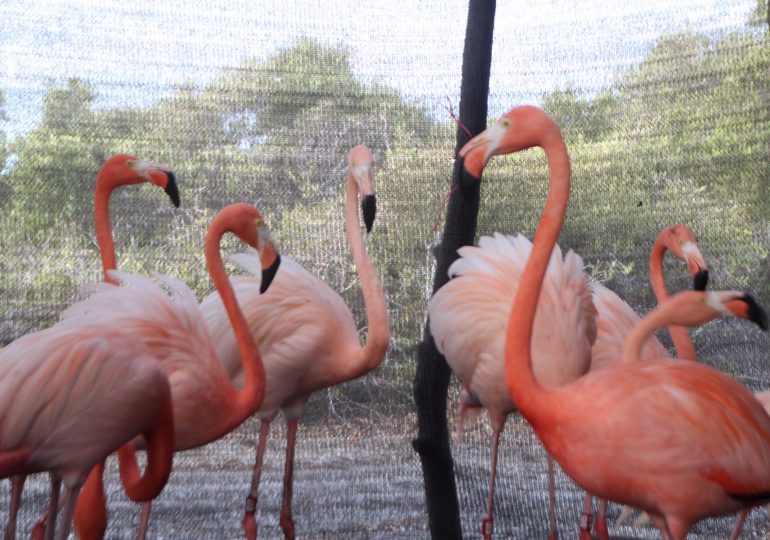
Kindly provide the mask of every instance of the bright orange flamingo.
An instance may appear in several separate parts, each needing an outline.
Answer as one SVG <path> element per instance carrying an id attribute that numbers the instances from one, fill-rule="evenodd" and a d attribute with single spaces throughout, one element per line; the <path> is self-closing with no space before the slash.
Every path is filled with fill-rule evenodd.
<path id="1" fill-rule="evenodd" d="M 599 369 L 610 363 L 619 361 L 625 340 L 641 319 L 631 307 L 615 293 L 601 284 L 595 283 L 591 286 L 593 290 L 593 300 L 598 313 L 597 323 L 598 329 L 597 338 L 591 350 L 591 370 Z M 697 239 L 689 227 L 682 225 L 673 225 L 663 229 L 656 238 L 651 251 L 649 269 L 651 284 L 658 303 L 665 301 L 668 297 L 663 270 L 663 260 L 665 253 L 669 251 L 681 260 L 686 262 L 693 279 L 693 289 L 704 290 L 708 282 L 708 268 L 697 246 Z M 686 328 L 678 326 L 669 326 L 668 330 L 672 338 L 678 357 L 684 359 L 697 360 L 695 349 Z M 640 352 L 642 359 L 670 357 L 669 352 L 654 335 L 649 335 Z M 591 540 L 592 496 L 586 493 L 580 524 L 580 540 Z M 600 540 L 605 540 L 609 538 L 606 522 L 607 500 L 600 500 L 595 529 Z"/>
<path id="2" fill-rule="evenodd" d="M 460 398 L 458 432 L 462 434 L 464 419 L 469 410 L 476 416 L 482 407 L 488 411 L 493 430 L 487 511 L 482 523 L 483 538 L 492 538 L 495 477 L 499 440 L 507 416 L 517 408 L 504 384 L 503 352 L 507 315 L 519 285 L 523 269 L 531 250 L 531 243 L 521 235 L 515 237 L 496 234 L 492 237 L 480 237 L 479 246 L 464 246 L 458 250 L 460 257 L 449 268 L 450 281 L 435 293 L 429 302 L 429 325 L 437 347 L 462 383 Z M 596 313 L 591 298 L 591 293 L 581 258 L 571 251 L 564 257 L 557 245 L 551 256 L 536 319 L 533 352 L 536 377 L 546 386 L 558 386 L 575 379 L 588 371 L 590 363 L 590 350 L 596 335 Z M 553 465 L 549 456 L 548 470 L 550 503 L 550 538 L 556 538 Z M 552 352 L 566 349 L 572 353 L 562 359 Z"/>
<path id="3" fill-rule="evenodd" d="M 82 324 L 72 321 L 30 334 L 13 342 L 0 351 L 0 478 L 51 471 L 51 495 L 46 533 L 48 539 L 54 536 L 60 483 L 64 482 L 67 493 L 59 539 L 68 537 L 74 506 L 88 471 L 97 463 L 139 434 L 147 440 L 148 460 L 144 475 L 140 477 L 132 454 L 120 451 L 121 474 L 128 496 L 139 502 L 156 497 L 165 485 L 171 469 L 173 421 L 168 380 L 156 359 L 142 346 L 123 337 L 118 329 L 109 324 Z M 14 538 L 14 527 L 6 529 L 6 538 Z"/>
<path id="4" fill-rule="evenodd" d="M 267 289 L 280 261 L 260 213 L 250 205 L 241 203 L 228 206 L 219 212 L 210 225 L 205 242 L 206 259 L 211 278 L 224 301 L 227 317 L 235 332 L 239 356 L 244 366 L 244 384 L 241 390 L 234 387 L 218 355 L 194 294 L 183 282 L 164 276 L 158 276 L 172 296 L 152 280 L 115 271 L 108 271 L 108 277 L 128 285 L 117 287 L 106 285 L 86 299 L 70 307 L 65 313 L 65 320 L 95 321 L 110 320 L 124 335 L 148 347 L 159 360 L 170 382 L 174 414 L 174 451 L 180 451 L 205 445 L 226 435 L 258 409 L 264 394 L 265 376 L 259 351 L 236 299 L 222 261 L 219 244 L 222 237 L 229 231 L 257 250 L 264 269 L 262 288 Z M 149 510 L 146 504 L 139 535 L 145 535 Z M 96 489 L 100 483 L 88 482 L 83 490 Z M 98 493 L 88 495 L 98 502 L 102 494 Z"/>
<path id="5" fill-rule="evenodd" d="M 542 386 L 533 373 L 531 352 L 535 312 L 549 260 L 566 214 L 570 181 L 569 157 L 557 125 L 542 111 L 531 106 L 511 109 L 495 126 L 470 141 L 467 146 L 477 160 L 488 161 L 495 153 L 507 153 L 537 146 L 544 148 L 551 174 L 549 192 L 529 258 L 509 318 L 505 347 L 506 383 L 518 407 L 545 446 L 567 474 L 587 492 L 646 510 L 665 538 L 684 539 L 692 523 L 709 516 L 732 513 L 770 500 L 770 417 L 751 393 L 735 380 L 710 367 L 693 362 L 677 362 L 663 358 L 625 364 L 617 362 L 555 389 Z M 634 341 L 630 337 L 625 346 L 638 356 L 639 346 L 649 333 L 666 324 L 694 325 L 727 313 L 753 319 L 765 327 L 767 323 L 750 300 L 740 293 L 713 294 L 686 290 L 656 309 L 636 328 Z"/>
<path id="6" fill-rule="evenodd" d="M 242 306 L 251 331 L 257 338 L 263 356 L 267 381 L 264 401 L 257 414 L 262 419 L 254 471 L 243 520 L 246 537 L 253 540 L 257 534 L 256 509 L 264 452 L 270 424 L 280 410 L 287 418 L 287 442 L 280 524 L 287 538 L 295 538 L 291 509 L 294 453 L 298 420 L 312 392 L 359 377 L 378 367 L 384 358 L 390 339 L 388 316 L 384 292 L 366 252 L 357 211 L 357 200 L 362 196 L 362 209 L 367 231 L 373 226 L 376 205 L 372 172 L 372 154 L 364 145 L 350 150 L 345 209 L 345 228 L 354 263 L 359 275 L 366 309 L 367 331 L 366 344 L 362 347 L 351 311 L 340 296 L 323 282 L 289 258 L 284 257 L 269 291 L 262 296 L 259 291 L 265 285 L 255 276 L 233 278 L 235 293 Z M 226 322 L 219 293 L 215 293 L 204 300 L 201 306 L 219 352 L 232 376 L 240 379 L 235 337 Z M 249 254 L 240 254 L 232 259 L 253 273 L 257 272 L 257 261 Z"/>

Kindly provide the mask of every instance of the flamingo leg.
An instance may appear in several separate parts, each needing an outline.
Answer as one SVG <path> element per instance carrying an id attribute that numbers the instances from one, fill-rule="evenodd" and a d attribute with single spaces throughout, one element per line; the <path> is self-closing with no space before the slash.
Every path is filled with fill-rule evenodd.
<path id="1" fill-rule="evenodd" d="M 74 513 L 75 506 L 81 486 L 79 485 L 75 487 L 66 489 L 65 501 L 61 525 L 57 540 L 68 540 Z"/>
<path id="2" fill-rule="evenodd" d="M 257 536 L 258 525 L 255 516 L 258 499 L 258 489 L 260 481 L 267 438 L 268 438 L 270 425 L 270 419 L 261 419 L 260 430 L 255 462 L 249 494 L 246 499 L 243 521 L 243 524 L 246 540 L 256 540 Z"/>
<path id="3" fill-rule="evenodd" d="M 482 533 L 484 540 L 491 540 L 494 530 L 493 518 L 494 498 L 497 459 L 500 435 L 502 430 L 502 426 L 493 426 L 493 432 L 491 450 L 491 462 L 489 482 L 489 489 L 487 503 L 487 511 L 486 515 L 482 521 Z"/>
<path id="4" fill-rule="evenodd" d="M 50 473 L 49 476 L 50 477 L 51 489 L 48 513 L 45 524 L 45 540 L 53 540 L 56 524 L 59 505 L 59 495 L 61 483 L 61 479 L 56 474 Z"/>
<path id="5" fill-rule="evenodd" d="M 592 526 L 592 496 L 590 493 L 586 492 L 581 513 L 579 525 L 580 530 L 579 535 L 579 540 L 592 540 L 591 532 Z"/>
<path id="6" fill-rule="evenodd" d="M 744 508 L 740 512 L 730 537 L 728 538 L 731 540 L 737 540 L 743 527 L 744 523 L 750 509 Z"/>
<path id="7" fill-rule="evenodd" d="M 600 499 L 596 520 L 594 524 L 594 530 L 598 536 L 599 540 L 609 540 L 609 537 L 606 519 L 606 512 L 608 503 L 607 499 Z"/>
<path id="8" fill-rule="evenodd" d="M 5 531 L 4 540 L 11 540 L 15 539 L 16 523 L 21 500 L 21 497 L 26 477 L 25 475 L 15 475 L 10 478 L 11 487 L 8 522 Z"/>
<path id="9" fill-rule="evenodd" d="M 140 517 L 140 521 L 137 533 L 137 540 L 145 540 L 147 533 L 149 522 L 151 510 L 151 501 L 147 501 L 142 503 L 142 507 Z"/>
<path id="10" fill-rule="evenodd" d="M 289 419 L 287 423 L 287 441 L 283 493 L 283 498 L 280 516 L 280 525 L 287 540 L 294 540 L 295 536 L 294 524 L 292 518 L 292 512 L 291 508 L 293 488 L 293 475 L 296 435 L 298 424 L 297 419 Z"/>
<path id="11" fill-rule="evenodd" d="M 74 516 L 74 526 L 77 537 L 83 540 L 101 540 L 105 535 L 108 520 L 103 481 L 105 462 L 101 461 L 92 468 L 88 475 L 75 505 Z"/>
<path id="12" fill-rule="evenodd" d="M 554 460 L 549 454 L 547 458 L 548 472 L 549 509 L 549 521 L 550 525 L 549 540 L 558 540 L 558 532 L 557 528 L 555 507 L 556 503 L 555 498 L 555 483 Z"/>

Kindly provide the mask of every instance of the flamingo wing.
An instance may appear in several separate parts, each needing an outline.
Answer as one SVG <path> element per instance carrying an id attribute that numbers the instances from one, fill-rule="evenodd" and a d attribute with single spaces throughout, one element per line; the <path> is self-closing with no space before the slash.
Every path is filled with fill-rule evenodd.
<path id="1" fill-rule="evenodd" d="M 237 299 L 262 355 L 266 377 L 266 390 L 259 416 L 270 417 L 289 400 L 306 396 L 313 389 L 336 383 L 324 370 L 323 360 L 335 349 L 330 346 L 331 340 L 339 340 L 354 348 L 359 347 L 359 339 L 352 314 L 340 296 L 321 280 L 292 259 L 283 255 L 279 269 L 268 290 L 261 295 L 259 290 L 261 269 L 258 257 L 252 253 L 240 253 L 230 258 L 252 275 L 231 278 Z M 209 327 L 221 359 L 236 385 L 241 384 L 242 372 L 235 336 L 227 319 L 220 296 L 215 292 L 202 300 L 201 309 L 205 322 Z"/>
<path id="2" fill-rule="evenodd" d="M 0 352 L 0 450 L 7 451 L 18 447 L 29 450 L 26 467 L 28 472 L 50 470 L 87 472 L 91 466 L 146 429 L 155 418 L 157 405 L 170 392 L 167 379 L 159 363 L 139 344 L 125 337 L 106 325 L 85 324 L 81 325 L 58 325 L 26 336 L 11 343 Z M 14 471 L 1 471 L 4 476 Z"/>
<path id="3" fill-rule="evenodd" d="M 448 268 L 452 279 L 435 294 L 429 304 L 430 328 L 438 347 L 460 379 L 488 409 L 492 401 L 506 402 L 502 358 L 507 321 L 523 270 L 531 250 L 531 242 L 521 235 L 515 237 L 496 234 L 492 237 L 481 237 L 478 247 L 465 246 L 458 250 L 460 257 Z M 533 353 L 536 376 L 546 385 L 558 385 L 578 377 L 588 369 L 590 347 L 596 335 L 595 312 L 580 257 L 571 251 L 564 257 L 557 245 L 552 254 L 536 317 Z M 559 364 L 549 364 L 554 357 L 559 359 Z M 555 355 L 554 350 L 565 351 Z M 548 358 L 547 363 L 537 359 Z M 493 393 L 491 387 L 500 389 Z"/>
<path id="4" fill-rule="evenodd" d="M 598 283 L 591 284 L 593 292 L 593 301 L 597 311 L 597 320 L 598 334 L 591 351 L 591 370 L 597 369 L 618 361 L 622 356 L 623 344 L 633 328 L 641 319 L 631 306 L 610 289 Z M 650 336 L 643 345 L 640 359 L 663 358 L 670 358 L 671 354 L 655 336 Z"/>

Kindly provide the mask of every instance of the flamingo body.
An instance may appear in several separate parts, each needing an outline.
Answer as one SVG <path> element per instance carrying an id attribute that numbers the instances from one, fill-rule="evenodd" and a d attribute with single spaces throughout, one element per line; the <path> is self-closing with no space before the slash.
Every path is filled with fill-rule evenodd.
<path id="1" fill-rule="evenodd" d="M 345 212 L 345 228 L 354 263 L 360 278 L 368 326 L 366 344 L 362 346 L 352 313 L 340 295 L 293 260 L 284 257 L 267 293 L 260 295 L 261 285 L 257 259 L 249 253 L 239 254 L 231 258 L 252 275 L 232 278 L 231 283 L 250 330 L 263 358 L 266 384 L 264 398 L 257 414 L 262 420 L 255 467 L 244 516 L 244 528 L 248 539 L 256 538 L 257 523 L 254 517 L 264 450 L 270 422 L 281 409 L 288 421 L 283 500 L 280 520 L 286 539 L 295 537 L 291 513 L 294 450 L 296 439 L 297 422 L 311 393 L 364 375 L 379 366 L 387 352 L 390 336 L 387 307 L 383 290 L 366 250 L 360 228 L 357 204 L 360 196 L 366 229 L 371 230 L 375 215 L 374 179 L 372 172 L 373 158 L 369 149 L 359 144 L 349 152 Z M 235 335 L 225 322 L 223 306 L 217 292 L 202 301 L 201 309 L 215 341 L 218 352 L 235 384 L 239 384 L 240 370 L 236 360 Z"/>
<path id="2" fill-rule="evenodd" d="M 72 485 L 98 461 L 138 434 L 146 430 L 153 422 L 159 408 L 168 398 L 169 386 L 163 371 L 156 360 L 119 334 L 102 326 L 59 325 L 17 339 L 0 351 L 0 453 L 21 449 L 26 455 L 20 466 L 2 469 L 2 477 L 46 471 L 55 471 L 67 484 Z"/>
<path id="3" fill-rule="evenodd" d="M 497 233 L 492 237 L 480 237 L 479 246 L 464 246 L 458 250 L 460 257 L 448 268 L 452 279 L 433 295 L 429 305 L 430 328 L 438 349 L 469 392 L 471 399 L 487 409 L 494 422 L 504 422 L 505 416 L 515 410 L 515 405 L 505 387 L 503 356 L 507 316 L 531 248 L 531 241 L 520 235 L 513 237 Z M 558 386 L 575 379 L 589 370 L 591 346 L 596 336 L 596 315 L 581 258 L 570 250 L 564 258 L 557 245 L 553 251 L 536 318 L 533 350 L 535 375 L 546 386 Z M 563 350 L 566 354 L 556 355 Z"/>
<path id="4" fill-rule="evenodd" d="M 282 409 L 288 418 L 298 418 L 312 392 L 340 383 L 333 375 L 340 370 L 337 366 L 339 358 L 348 358 L 360 348 L 358 332 L 351 312 L 341 297 L 323 281 L 303 268 L 300 264 L 288 257 L 282 256 L 280 267 L 267 293 L 260 295 L 259 258 L 249 253 L 240 253 L 230 258 L 252 275 L 235 277 L 231 279 L 236 296 L 263 358 L 266 380 L 265 395 L 261 406 L 256 415 L 260 418 L 273 418 Z M 238 350 L 235 335 L 226 318 L 221 297 L 213 292 L 202 301 L 201 310 L 213 338 L 214 345 L 228 372 L 238 386 L 242 377 L 242 367 L 237 354 Z"/>
<path id="5" fill-rule="evenodd" d="M 624 365 L 611 365 L 560 389 L 553 416 L 548 422 L 532 423 L 543 443 L 559 462 L 565 472 L 589 492 L 647 510 L 651 515 L 668 516 L 668 526 L 681 530 L 706 517 L 734 512 L 746 506 L 741 499 L 770 494 L 770 418 L 752 394 L 736 381 L 709 366 L 658 359 Z M 584 441 L 581 445 L 570 444 L 576 440 Z"/>

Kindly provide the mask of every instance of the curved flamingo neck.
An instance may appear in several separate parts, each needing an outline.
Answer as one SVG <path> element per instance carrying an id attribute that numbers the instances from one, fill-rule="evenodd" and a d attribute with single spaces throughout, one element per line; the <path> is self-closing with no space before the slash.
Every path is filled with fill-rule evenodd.
<path id="1" fill-rule="evenodd" d="M 366 313 L 367 325 L 367 336 L 366 343 L 359 351 L 359 356 L 350 366 L 351 373 L 345 375 L 345 380 L 356 378 L 378 367 L 384 358 L 390 341 L 389 322 L 387 308 L 383 289 L 370 259 L 367 254 L 361 230 L 358 212 L 358 189 L 355 180 L 349 175 L 346 192 L 345 213 L 345 229 L 355 267 L 360 280 Z"/>
<path id="2" fill-rule="evenodd" d="M 231 418 L 234 428 L 258 409 L 263 400 L 265 388 L 265 373 L 259 350 L 250 331 L 248 324 L 239 306 L 231 283 L 227 275 L 221 255 L 220 246 L 221 238 L 228 231 L 224 223 L 215 220 L 207 233 L 204 244 L 205 255 L 210 276 L 221 298 L 234 332 L 243 364 L 244 382 L 242 389 L 236 390 L 229 382 L 227 392 L 232 392 L 232 397 L 222 406 L 232 406 Z"/>
<path id="3" fill-rule="evenodd" d="M 663 269 L 663 261 L 665 253 L 668 248 L 665 243 L 665 236 L 667 229 L 664 229 L 657 237 L 653 245 L 650 258 L 650 264 L 649 268 L 651 284 L 658 304 L 662 303 L 670 297 L 666 286 Z M 668 325 L 667 329 L 670 334 L 676 350 L 677 356 L 681 359 L 697 360 L 697 355 L 692 341 L 686 328 L 681 326 L 673 325 Z"/>
<path id="4" fill-rule="evenodd" d="M 557 129 L 554 125 L 554 130 L 544 135 L 540 145 L 545 151 L 550 172 L 550 179 L 548 195 L 534 238 L 532 250 L 519 285 L 508 322 L 505 353 L 505 375 L 507 385 L 519 410 L 534 427 L 547 411 L 548 407 L 544 406 L 543 400 L 548 398 L 552 391 L 543 387 L 535 378 L 532 367 L 531 346 L 535 314 L 542 285 L 552 251 L 558 239 L 567 210 L 570 185 L 570 165 L 566 146 Z"/>
<path id="5" fill-rule="evenodd" d="M 109 200 L 112 192 L 115 186 L 107 184 L 104 180 L 101 171 L 97 178 L 94 202 L 94 220 L 97 238 L 97 242 L 99 247 L 104 277 L 104 281 L 114 284 L 118 283 L 107 274 L 108 270 L 113 270 L 117 269 L 116 262 L 115 248 L 110 220 L 109 207 Z"/>
<path id="6" fill-rule="evenodd" d="M 172 402 L 170 392 L 166 394 L 165 402 L 155 419 L 154 424 L 143 433 L 147 446 L 146 452 L 147 458 L 147 463 L 144 474 L 140 476 L 136 460 L 136 451 L 133 443 L 129 442 L 118 449 L 118 454 L 120 475 L 126 495 L 135 502 L 144 502 L 157 497 L 165 486 L 171 471 L 174 451 L 174 426 Z"/>

